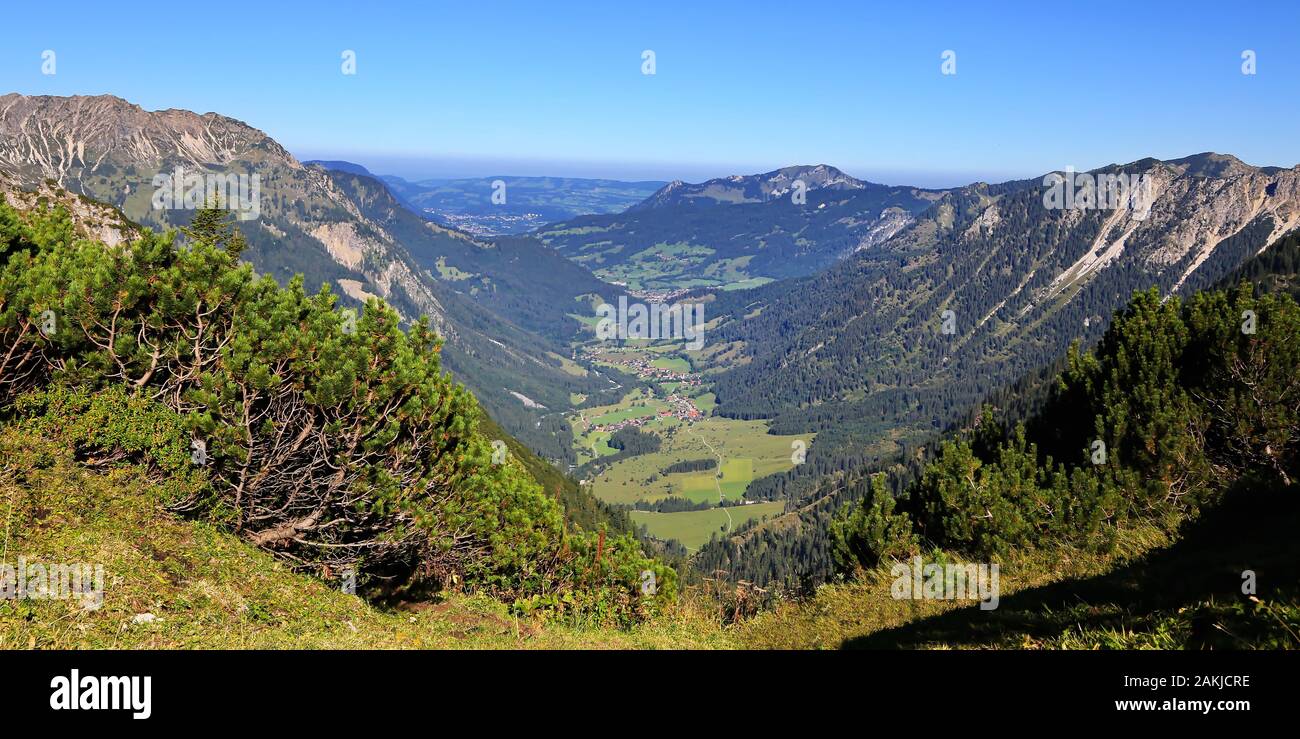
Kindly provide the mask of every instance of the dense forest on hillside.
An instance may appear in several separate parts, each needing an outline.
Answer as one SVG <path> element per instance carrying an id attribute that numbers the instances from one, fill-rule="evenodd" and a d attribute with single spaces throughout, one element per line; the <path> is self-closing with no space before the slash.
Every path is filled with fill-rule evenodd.
<path id="1" fill-rule="evenodd" d="M 581 312 L 580 296 L 597 294 L 614 301 L 620 291 L 532 238 L 510 237 L 482 240 L 436 225 L 403 206 L 382 181 L 362 174 L 330 171 L 330 179 L 369 218 L 404 246 L 414 263 L 426 270 L 438 294 L 439 304 L 453 322 L 446 329 L 457 334 L 443 346 L 443 364 L 472 391 L 499 424 L 545 458 L 564 464 L 576 462 L 568 425 L 561 413 L 569 406 L 571 394 L 579 394 L 598 404 L 609 390 L 609 382 L 597 374 L 576 374 L 565 370 L 559 357 L 568 355 L 568 344 L 581 325 L 569 315 Z M 513 392 L 519 393 L 545 408 L 525 405 Z"/>
<path id="2" fill-rule="evenodd" d="M 1291 487 L 1300 472 L 1300 383 L 1293 370 L 1300 357 L 1300 310 L 1289 296 L 1244 284 L 1162 301 L 1155 289 L 1138 293 L 1091 352 L 1076 346 L 1051 374 L 1042 371 L 991 397 L 981 411 L 905 460 L 879 466 L 811 506 L 792 512 L 800 524 L 744 529 L 702 551 L 696 567 L 730 569 L 734 576 L 797 587 L 823 581 L 832 569 L 844 573 L 935 547 L 974 557 L 995 557 L 1017 549 L 1057 545 L 1105 549 L 1119 528 L 1140 522 L 1174 530 L 1231 491 Z M 1287 265 L 1295 264 L 1296 240 L 1287 238 L 1260 256 L 1265 266 L 1247 264 L 1243 271 L 1263 276 L 1275 264 L 1284 283 Z"/>
<path id="3" fill-rule="evenodd" d="M 1134 291 L 1154 285 L 1169 293 L 1196 257 L 1193 252 L 1157 274 L 1135 254 L 1107 266 L 1104 278 L 1053 286 L 1054 280 L 1095 247 L 1107 217 L 1100 211 L 1084 212 L 1072 220 L 1043 206 L 1041 189 L 1024 182 L 974 186 L 948 192 L 908 231 L 877 247 L 859 251 L 836 268 L 806 279 L 775 284 L 740 296 L 720 296 L 715 311 L 734 317 L 750 313 L 754 304 L 769 306 L 758 315 L 719 326 L 711 341 L 741 341 L 756 348 L 753 361 L 722 374 L 716 382 L 720 414 L 738 418 L 773 418 L 776 434 L 858 427 L 862 435 L 877 434 L 900 424 L 935 430 L 990 392 L 1061 356 L 1072 341 L 1094 342 L 1105 329 L 1106 320 Z M 1184 284 L 1184 291 L 1210 287 L 1261 245 L 1276 222 L 1264 217 L 1218 246 Z M 978 221 L 994 202 L 999 220 L 997 229 L 980 229 Z M 1026 306 L 1034 306 L 1030 320 L 1010 319 Z M 944 330 L 944 311 L 951 311 L 950 329 Z"/>
<path id="4" fill-rule="evenodd" d="M 1256 286 L 1257 290 L 1263 292 L 1285 292 L 1294 297 L 1300 297 L 1300 232 L 1292 232 L 1247 261 L 1229 275 L 1224 282 L 1230 285 L 1243 281 L 1247 281 Z"/>
<path id="5" fill-rule="evenodd" d="M 1063 545 L 1103 550 L 1111 546 L 1121 528 L 1154 524 L 1174 531 L 1227 495 L 1248 497 L 1261 491 L 1293 488 L 1300 471 L 1300 379 L 1293 370 L 1300 360 L 1300 307 L 1286 294 L 1255 297 L 1249 284 L 1234 290 L 1199 293 L 1184 302 L 1177 298 L 1162 301 L 1155 290 L 1139 293 L 1092 353 L 1074 350 L 1047 406 L 1027 423 L 1008 428 L 987 411 L 972 431 L 944 442 L 937 457 L 897 499 L 878 476 L 870 495 L 858 506 L 842 511 L 831 527 L 832 550 L 838 569 L 848 571 L 934 547 L 988 560 L 1018 549 Z"/>

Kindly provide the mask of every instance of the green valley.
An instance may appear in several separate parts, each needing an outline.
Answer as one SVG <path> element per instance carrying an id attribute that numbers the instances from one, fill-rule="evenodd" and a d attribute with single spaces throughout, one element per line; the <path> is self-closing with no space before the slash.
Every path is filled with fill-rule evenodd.
<path id="1" fill-rule="evenodd" d="M 745 522 L 781 514 L 784 506 L 781 502 L 748 500 L 745 493 L 756 479 L 788 471 L 796 464 L 797 452 L 811 444 L 814 435 L 793 436 L 772 434 L 766 421 L 744 421 L 711 415 L 716 404 L 706 374 L 694 371 L 692 360 L 705 363 L 700 352 L 682 352 L 672 345 L 629 342 L 621 347 L 591 341 L 578 348 L 592 367 L 621 379 L 631 388 L 618 403 L 581 408 L 570 416 L 582 485 L 600 502 L 629 509 L 634 523 L 654 539 L 679 541 L 690 552 L 709 540 L 714 532 L 723 536 Z"/>
<path id="2" fill-rule="evenodd" d="M 780 515 L 785 507 L 782 503 L 749 503 L 751 504 L 713 508 L 705 510 L 670 513 L 635 511 L 630 514 L 636 526 L 644 526 L 650 536 L 665 540 L 674 539 L 681 542 L 688 551 L 695 551 L 712 539 L 721 539 L 733 531 L 738 526 L 753 520 L 761 520 Z"/>

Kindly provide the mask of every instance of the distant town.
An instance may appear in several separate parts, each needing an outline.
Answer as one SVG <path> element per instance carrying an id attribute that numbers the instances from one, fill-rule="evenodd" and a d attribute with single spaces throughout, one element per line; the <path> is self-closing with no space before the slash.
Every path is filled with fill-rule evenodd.
<path id="1" fill-rule="evenodd" d="M 493 213 L 487 214 L 465 213 L 453 213 L 426 207 L 425 211 L 448 226 L 480 237 L 525 233 L 545 225 L 548 221 L 540 213 Z"/>
<path id="2" fill-rule="evenodd" d="M 676 382 L 686 386 L 701 386 L 701 379 L 697 373 L 685 372 L 654 366 L 653 361 L 639 354 L 628 356 L 617 356 L 617 352 L 606 349 L 593 349 L 584 347 L 583 351 L 588 359 L 599 361 L 626 369 L 640 379 L 655 382 Z"/>
<path id="3" fill-rule="evenodd" d="M 691 288 L 675 288 L 673 289 L 653 289 L 637 290 L 631 289 L 627 290 L 629 295 L 646 301 L 652 303 L 668 303 L 691 292 Z M 627 283 L 612 283 L 624 286 Z"/>
<path id="4" fill-rule="evenodd" d="M 693 422 L 703 418 L 704 414 L 695 404 L 694 399 L 674 393 L 669 395 L 665 400 L 669 406 L 652 415 L 630 418 L 606 424 L 594 424 L 583 415 L 579 415 L 585 432 L 615 432 L 625 428 L 642 426 L 649 421 L 661 418 L 674 418 L 686 422 Z"/>

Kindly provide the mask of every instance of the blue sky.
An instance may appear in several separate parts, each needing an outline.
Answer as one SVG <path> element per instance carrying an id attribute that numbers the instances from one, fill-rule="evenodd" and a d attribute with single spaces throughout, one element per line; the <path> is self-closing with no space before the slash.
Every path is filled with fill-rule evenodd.
<path id="1" fill-rule="evenodd" d="M 24 3 L 7 6 L 0 56 L 0 91 L 30 94 L 116 94 L 152 110 L 172 107 L 224 113 L 261 128 L 302 158 L 340 157 L 403 176 L 555 175 L 687 180 L 824 162 L 876 181 L 941 185 L 1033 175 L 1071 165 L 1082 169 L 1149 156 L 1171 158 L 1208 150 L 1235 154 L 1251 164 L 1295 166 L 1300 159 L 1300 2 L 967 3 L 609 0 L 602 2 L 320 2 L 137 3 Z M 56 75 L 41 74 L 41 53 L 48 48 L 57 54 Z M 357 54 L 357 75 L 341 74 L 341 52 Z M 957 74 L 941 75 L 941 53 L 956 52 Z M 1257 74 L 1242 75 L 1242 51 L 1256 52 Z M 642 75 L 642 51 L 656 54 L 656 75 Z"/>

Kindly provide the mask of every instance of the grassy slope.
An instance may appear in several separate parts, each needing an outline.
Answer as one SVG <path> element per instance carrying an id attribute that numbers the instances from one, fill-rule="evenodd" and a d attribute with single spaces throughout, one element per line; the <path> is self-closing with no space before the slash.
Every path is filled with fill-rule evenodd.
<path id="1" fill-rule="evenodd" d="M 748 646 L 770 648 L 985 648 L 1046 649 L 1145 648 L 1300 648 L 1300 540 L 1293 534 L 1300 525 L 1300 500 L 1293 490 L 1272 493 L 1245 491 L 1186 527 L 1174 541 L 1153 529 L 1123 531 L 1114 554 L 1107 556 L 1065 551 L 1035 552 L 1002 563 L 1000 604 L 993 612 L 950 601 L 893 600 L 889 593 L 891 580 L 886 573 L 871 573 L 855 584 L 823 587 L 811 602 L 784 605 L 747 623 L 738 637 Z M 1257 578 L 1257 602 L 1242 593 L 1242 572 L 1253 569 Z"/>
<path id="2" fill-rule="evenodd" d="M 92 473 L 46 441 L 0 429 L 0 516 L 5 530 L 2 561 L 103 564 L 106 574 L 104 606 L 86 611 L 76 600 L 0 600 L 0 648 L 709 648 L 729 646 L 723 632 L 687 607 L 653 625 L 630 631 L 535 623 L 509 616 L 504 606 L 487 598 L 453 594 L 441 602 L 394 610 L 381 609 L 331 588 L 316 578 L 294 573 L 270 555 L 209 524 L 179 519 L 160 510 L 153 484 L 128 467 Z M 132 623 L 139 613 L 155 615 L 153 623 Z"/>

